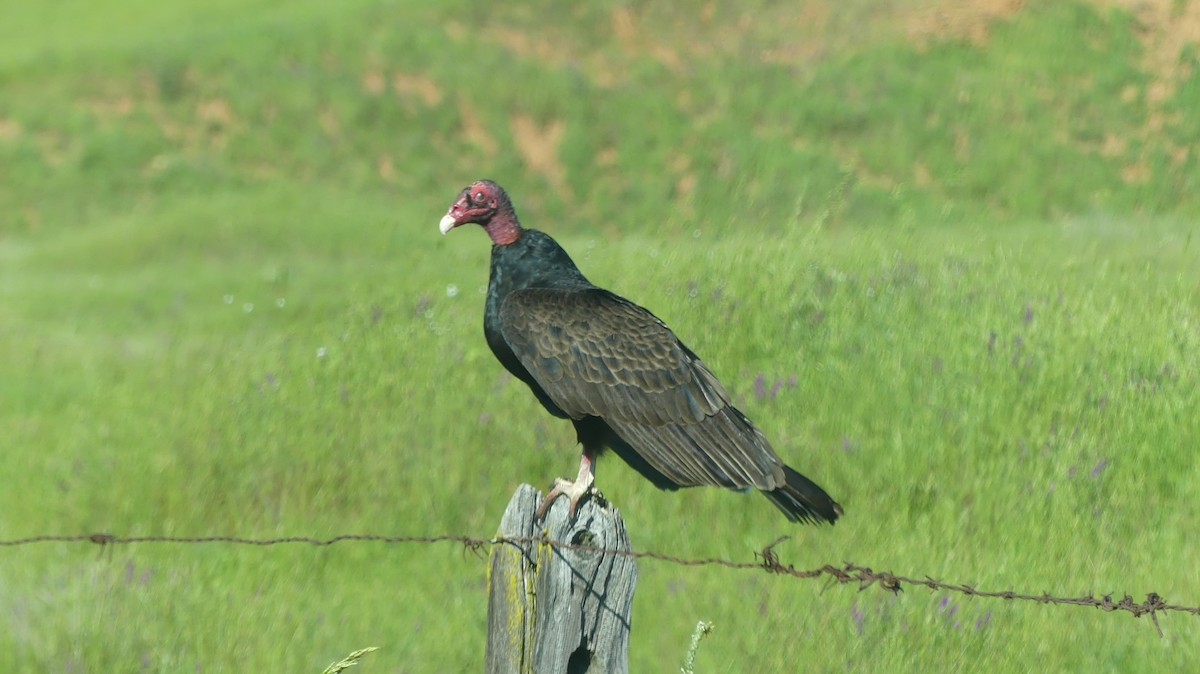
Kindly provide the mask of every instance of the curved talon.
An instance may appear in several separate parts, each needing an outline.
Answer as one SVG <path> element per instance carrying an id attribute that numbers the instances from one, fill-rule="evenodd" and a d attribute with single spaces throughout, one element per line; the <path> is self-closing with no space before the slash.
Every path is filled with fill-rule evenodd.
<path id="1" fill-rule="evenodd" d="M 540 520 L 544 518 L 554 500 L 561 495 L 565 495 L 569 497 L 568 521 L 574 519 L 578 504 L 585 496 L 593 492 L 594 478 L 591 469 L 591 460 L 586 453 L 581 458 L 579 474 L 574 482 L 563 478 L 556 478 L 550 491 L 545 497 L 536 512 L 535 519 Z"/>

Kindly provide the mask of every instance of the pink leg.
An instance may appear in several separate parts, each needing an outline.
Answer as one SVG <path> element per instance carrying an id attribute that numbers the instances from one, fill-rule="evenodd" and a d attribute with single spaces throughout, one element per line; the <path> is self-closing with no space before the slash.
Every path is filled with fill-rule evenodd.
<path id="1" fill-rule="evenodd" d="M 536 519 L 542 519 L 555 499 L 561 495 L 567 495 L 569 499 L 568 519 L 573 519 L 578 503 L 584 495 L 591 491 L 594 483 L 594 476 L 592 470 L 593 459 L 586 450 L 581 456 L 579 472 L 575 482 L 561 478 L 556 478 L 552 488 L 541 503 L 536 514 Z"/>

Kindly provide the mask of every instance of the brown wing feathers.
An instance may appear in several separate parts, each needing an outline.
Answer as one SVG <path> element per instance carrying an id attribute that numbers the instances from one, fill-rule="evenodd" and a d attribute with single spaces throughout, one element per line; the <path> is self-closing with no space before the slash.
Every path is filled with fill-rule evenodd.
<path id="1" fill-rule="evenodd" d="M 573 417 L 599 416 L 658 470 L 681 485 L 709 485 L 774 489 L 784 484 L 783 465 L 760 432 L 729 403 L 728 395 L 712 373 L 677 340 L 672 332 L 650 312 L 601 289 L 569 290 L 536 288 L 512 292 L 501 309 L 502 330 L 513 351 L 556 404 Z"/>

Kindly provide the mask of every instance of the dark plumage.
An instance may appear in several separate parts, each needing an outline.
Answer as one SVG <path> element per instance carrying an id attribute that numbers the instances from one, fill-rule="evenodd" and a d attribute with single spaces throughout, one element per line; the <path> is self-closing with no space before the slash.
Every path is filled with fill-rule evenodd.
<path id="1" fill-rule="evenodd" d="M 465 223 L 481 224 L 493 242 L 484 324 L 487 342 L 502 365 L 526 384 L 551 415 L 573 420 L 583 451 L 579 476 L 574 483 L 559 479 L 542 508 L 560 493 L 570 495 L 572 509 L 592 485 L 592 462 L 608 447 L 656 486 L 669 490 L 698 485 L 759 489 L 792 521 L 834 522 L 843 510 L 823 489 L 782 462 L 761 432 L 731 403 L 728 394 L 702 361 L 649 311 L 588 281 L 561 247 L 551 237 L 538 230 L 522 228 L 506 192 L 492 181 L 480 181 L 463 190 L 439 225 L 442 233 Z"/>

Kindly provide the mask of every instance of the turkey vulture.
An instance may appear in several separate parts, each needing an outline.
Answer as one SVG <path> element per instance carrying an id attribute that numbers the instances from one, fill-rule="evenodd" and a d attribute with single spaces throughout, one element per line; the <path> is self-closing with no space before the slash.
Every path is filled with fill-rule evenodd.
<path id="1" fill-rule="evenodd" d="M 843 510 L 821 487 L 783 463 L 759 429 L 731 404 L 729 395 L 703 362 L 657 317 L 637 304 L 588 282 L 565 251 L 547 233 L 522 227 L 507 193 L 493 181 L 483 180 L 463 189 L 438 225 L 443 234 L 467 222 L 481 225 L 493 243 L 483 328 L 490 348 L 504 367 L 527 385 L 551 415 L 573 421 L 583 452 L 576 481 L 557 479 L 539 510 L 539 518 L 558 495 L 568 495 L 572 517 L 579 499 L 592 490 L 594 460 L 608 447 L 656 486 L 669 490 L 698 485 L 760 489 L 791 521 L 834 523 Z"/>

